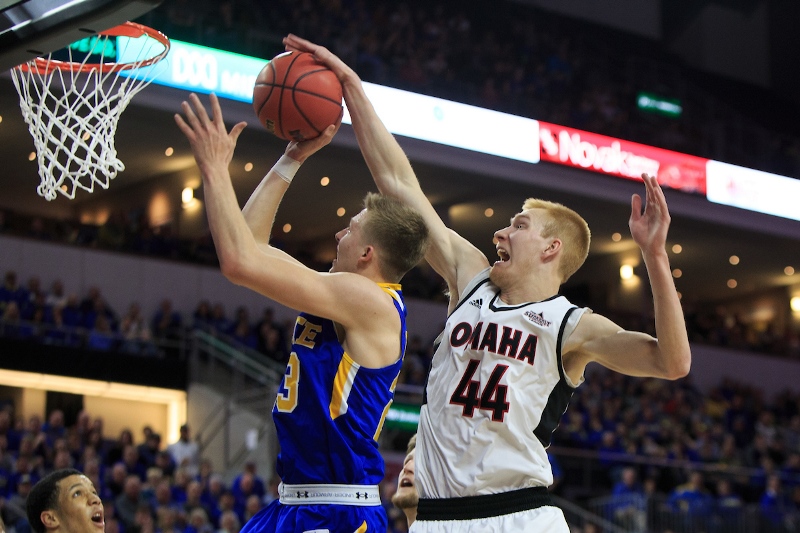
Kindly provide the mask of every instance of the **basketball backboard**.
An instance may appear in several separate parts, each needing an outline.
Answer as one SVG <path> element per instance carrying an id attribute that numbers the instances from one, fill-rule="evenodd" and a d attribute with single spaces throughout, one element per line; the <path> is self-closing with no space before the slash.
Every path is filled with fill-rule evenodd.
<path id="1" fill-rule="evenodd" d="M 163 0 L 0 0 L 0 70 L 6 70 L 40 56 L 60 49 L 87 36 L 137 18 L 158 6 Z"/>

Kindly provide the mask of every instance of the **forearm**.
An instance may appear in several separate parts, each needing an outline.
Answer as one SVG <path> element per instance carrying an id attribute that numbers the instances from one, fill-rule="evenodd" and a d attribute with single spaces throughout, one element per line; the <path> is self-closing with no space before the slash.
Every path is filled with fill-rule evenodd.
<path id="1" fill-rule="evenodd" d="M 343 83 L 343 93 L 361 151 L 380 192 L 410 202 L 409 192 L 422 194 L 410 163 L 407 157 L 393 136 L 384 125 L 364 91 L 361 81 L 353 72 Z"/>
<path id="2" fill-rule="evenodd" d="M 662 250 L 657 253 L 643 254 L 650 281 L 654 304 L 656 335 L 658 343 L 660 362 L 668 376 L 675 378 L 684 376 L 689 372 L 691 361 L 691 355 L 685 321 L 682 309 L 673 280 L 666 252 Z"/>
<path id="3" fill-rule="evenodd" d="M 242 215 L 232 184 L 227 166 L 217 165 L 200 169 L 205 191 L 204 197 L 209 224 L 223 273 L 229 277 L 234 277 L 240 268 L 243 259 L 249 256 L 255 249 L 256 242 Z"/>
<path id="4" fill-rule="evenodd" d="M 242 211 L 246 223 L 258 244 L 267 244 L 270 238 L 275 218 L 278 208 L 294 174 L 291 168 L 281 168 L 294 161 L 284 155 L 281 160 L 269 171 L 251 195 Z"/>

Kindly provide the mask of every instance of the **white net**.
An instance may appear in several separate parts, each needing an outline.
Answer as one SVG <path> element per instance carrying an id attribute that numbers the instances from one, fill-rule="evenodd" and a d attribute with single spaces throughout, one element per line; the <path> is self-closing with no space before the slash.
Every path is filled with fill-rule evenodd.
<path id="1" fill-rule="evenodd" d="M 11 70 L 13 82 L 20 96 L 20 108 L 34 140 L 40 180 L 37 193 L 49 201 L 56 199 L 59 193 L 73 200 L 78 189 L 93 192 L 96 184 L 107 190 L 111 181 L 125 166 L 117 156 L 114 138 L 120 116 L 135 95 L 152 81 L 153 76 L 138 76 L 130 72 L 152 58 L 165 55 L 169 45 L 144 34 L 135 38 L 99 34 L 92 38 L 90 47 L 74 62 L 72 48 L 68 48 L 69 59 L 65 62 L 53 59 L 52 54 Z M 102 51 L 118 49 L 115 57 L 135 57 L 124 64 L 107 62 Z M 133 55 L 130 50 L 123 50 L 129 46 L 135 48 Z"/>

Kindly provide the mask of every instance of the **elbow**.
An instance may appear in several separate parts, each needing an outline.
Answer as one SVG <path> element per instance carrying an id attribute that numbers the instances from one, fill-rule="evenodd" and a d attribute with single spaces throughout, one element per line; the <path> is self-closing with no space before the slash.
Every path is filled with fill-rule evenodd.
<path id="1" fill-rule="evenodd" d="M 225 278 L 235 284 L 242 285 L 244 267 L 241 258 L 230 255 L 226 256 L 220 255 L 219 259 L 221 272 Z"/>
<path id="2" fill-rule="evenodd" d="M 686 354 L 682 354 L 666 371 L 665 378 L 669 380 L 675 380 L 683 378 L 689 374 L 691 366 L 691 355 L 688 351 Z"/>

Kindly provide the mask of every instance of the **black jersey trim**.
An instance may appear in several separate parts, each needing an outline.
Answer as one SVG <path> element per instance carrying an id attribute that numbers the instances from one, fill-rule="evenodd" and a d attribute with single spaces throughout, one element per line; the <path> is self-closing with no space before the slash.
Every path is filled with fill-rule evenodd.
<path id="1" fill-rule="evenodd" d="M 494 304 L 500 296 L 499 290 L 489 304 L 489 308 L 494 312 L 510 311 L 514 311 L 533 304 L 536 304 L 550 301 L 560 297 L 561 296 L 557 294 L 543 300 L 534 302 L 528 302 L 515 306 L 505 306 L 499 307 Z"/>
<path id="2" fill-rule="evenodd" d="M 487 274 L 487 277 L 476 284 L 474 288 L 470 292 L 466 294 L 461 298 L 456 306 L 450 314 L 448 318 L 454 314 L 463 304 L 469 300 L 469 299 L 477 290 L 490 281 L 490 279 Z"/>
<path id="3" fill-rule="evenodd" d="M 566 381 L 563 366 L 563 358 L 562 354 L 563 340 L 563 336 L 568 320 L 572 313 L 578 309 L 577 307 L 573 307 L 567 310 L 560 326 L 557 338 L 556 351 L 559 375 L 562 380 Z"/>
<path id="4" fill-rule="evenodd" d="M 572 307 L 566 312 L 559 329 L 556 348 L 557 364 L 560 378 L 551 392 L 542 413 L 539 425 L 532 431 L 544 448 L 548 448 L 553 434 L 568 406 L 575 389 L 567 382 L 563 368 L 562 349 L 563 336 L 569 317 L 578 307 Z"/>
<path id="5" fill-rule="evenodd" d="M 544 487 L 532 487 L 528 488 L 495 494 L 452 498 L 430 499 L 420 499 L 417 511 L 417 521 L 445 521 L 482 519 L 510 514 L 552 505 L 552 501 L 548 490 Z"/>

